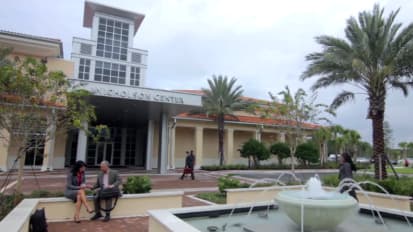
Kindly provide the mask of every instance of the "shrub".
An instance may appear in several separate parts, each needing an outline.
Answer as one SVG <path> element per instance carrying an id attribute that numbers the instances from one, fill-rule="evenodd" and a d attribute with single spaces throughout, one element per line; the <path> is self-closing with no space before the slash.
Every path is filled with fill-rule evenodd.
<path id="1" fill-rule="evenodd" d="M 57 197 L 63 197 L 64 195 L 64 193 L 62 192 L 51 192 L 47 190 L 35 190 L 29 195 L 24 197 L 29 198 L 40 198 Z"/>
<path id="2" fill-rule="evenodd" d="M 241 149 L 240 148 L 241 157 L 247 158 L 252 157 L 254 164 L 255 167 L 259 166 L 259 161 L 263 160 L 267 160 L 270 156 L 270 153 L 266 146 L 261 142 L 255 139 L 251 139 L 244 143 L 243 145 Z"/>
<path id="3" fill-rule="evenodd" d="M 226 202 L 226 195 L 224 193 L 218 192 L 206 192 L 204 193 L 200 193 L 196 195 L 196 197 L 212 202 L 218 204 L 225 204 Z"/>
<path id="4" fill-rule="evenodd" d="M 304 164 L 308 165 L 308 163 L 314 163 L 318 162 L 319 156 L 319 152 L 317 146 L 310 142 L 306 142 L 308 143 L 304 143 L 297 146 L 295 154 L 298 159 L 302 160 Z"/>
<path id="5" fill-rule="evenodd" d="M 0 221 L 18 204 L 19 204 L 22 199 L 23 199 L 23 195 L 21 194 L 4 195 L 0 193 Z"/>
<path id="6" fill-rule="evenodd" d="M 146 193 L 150 192 L 151 188 L 151 182 L 149 177 L 147 176 L 130 176 L 129 178 L 128 176 L 126 183 L 123 184 L 123 189 L 124 193 L 130 194 L 141 193 Z"/>
<path id="7" fill-rule="evenodd" d="M 272 145 L 271 144 L 270 150 L 271 154 L 276 155 L 280 164 L 282 164 L 282 160 L 289 157 L 290 155 L 290 150 L 289 146 L 285 143 L 281 142 L 277 143 L 276 143 Z"/>
<path id="8" fill-rule="evenodd" d="M 244 183 L 242 183 L 237 179 L 227 176 L 223 176 L 218 179 L 218 184 L 219 192 L 225 194 L 225 189 L 238 188 L 248 188 L 249 186 L 248 184 Z"/>

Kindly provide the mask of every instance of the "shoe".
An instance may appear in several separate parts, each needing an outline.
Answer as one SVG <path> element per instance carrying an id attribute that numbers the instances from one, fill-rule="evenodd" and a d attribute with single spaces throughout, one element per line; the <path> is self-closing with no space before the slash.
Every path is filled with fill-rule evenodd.
<path id="1" fill-rule="evenodd" d="M 76 223 L 80 223 L 81 222 L 79 218 L 78 217 L 74 217 L 74 222 Z"/>
<path id="2" fill-rule="evenodd" d="M 88 210 L 87 208 L 87 212 L 90 214 L 94 213 L 96 211 L 94 210 Z"/>
<path id="3" fill-rule="evenodd" d="M 102 221 L 104 222 L 108 222 L 110 220 L 110 216 L 108 215 L 106 215 Z"/>
<path id="4" fill-rule="evenodd" d="M 96 214 L 92 217 L 89 219 L 93 221 L 94 220 L 96 220 L 102 217 L 103 216 L 99 213 Z"/>

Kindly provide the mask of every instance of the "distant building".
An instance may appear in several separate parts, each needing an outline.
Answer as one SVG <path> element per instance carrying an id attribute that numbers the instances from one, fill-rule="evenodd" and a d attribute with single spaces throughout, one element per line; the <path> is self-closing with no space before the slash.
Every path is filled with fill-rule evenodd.
<path id="1" fill-rule="evenodd" d="M 77 160 L 83 160 L 90 166 L 97 166 L 103 160 L 107 160 L 113 165 L 121 167 L 132 167 L 148 170 L 157 169 L 159 173 L 166 173 L 167 169 L 182 168 L 184 164 L 185 150 L 194 150 L 197 158 L 196 166 L 219 164 L 218 145 L 216 124 L 214 118 L 204 115 L 188 114 L 192 110 L 202 107 L 202 91 L 192 90 L 170 91 L 145 87 L 148 51 L 133 48 L 133 38 L 144 19 L 144 15 L 92 2 L 86 0 L 84 10 L 83 26 L 91 29 L 90 39 L 73 38 L 71 61 L 63 60 L 63 48 L 60 40 L 8 32 L 0 32 L 0 47 L 14 47 L 14 55 L 23 56 L 33 56 L 41 59 L 47 57 L 49 70 L 62 70 L 71 81 L 74 87 L 89 90 L 92 94 L 90 101 L 96 108 L 97 120 L 93 125 L 83 124 L 90 129 L 99 124 L 107 125 L 110 129 L 110 136 L 95 142 L 86 135 L 85 131 L 63 131 L 57 126 L 55 138 L 45 144 L 37 144 L 34 152 L 26 154 L 26 167 L 33 167 L 45 170 L 61 169 L 72 164 Z M 255 138 L 270 144 L 276 141 L 285 141 L 285 121 L 281 120 L 263 119 L 259 116 L 243 112 L 236 112 L 235 117 L 227 117 L 225 123 L 225 163 L 247 163 L 246 159 L 241 158 L 238 149 L 250 138 Z M 16 156 L 15 145 L 6 143 L 0 141 L 0 169 L 4 171 L 9 169 Z M 303 128 L 309 133 L 318 126 L 306 123 Z M 244 101 L 263 102 L 252 98 L 244 98 Z M 266 162 L 276 162 L 274 158 Z"/>

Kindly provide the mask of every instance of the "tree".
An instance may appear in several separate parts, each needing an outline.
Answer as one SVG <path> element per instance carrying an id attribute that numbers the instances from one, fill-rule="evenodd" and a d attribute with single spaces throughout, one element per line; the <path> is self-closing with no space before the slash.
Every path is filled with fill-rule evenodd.
<path id="1" fill-rule="evenodd" d="M 6 57 L 11 53 L 11 49 L 0 50 L 0 137 L 3 141 L 10 142 L 11 139 L 19 141 L 18 153 L 14 165 L 19 162 L 18 169 L 19 169 L 16 188 L 16 192 L 20 192 L 26 152 L 31 151 L 33 143 L 44 143 L 48 142 L 55 132 L 57 124 L 61 128 L 76 127 L 81 120 L 88 121 L 95 119 L 94 109 L 85 98 L 88 92 L 80 90 L 74 90 L 69 93 L 69 83 L 62 72 L 58 71 L 48 72 L 46 64 L 30 57 L 26 58 L 22 61 L 17 57 L 12 61 Z"/>
<path id="2" fill-rule="evenodd" d="M 267 160 L 270 156 L 270 152 L 265 145 L 261 142 L 255 139 L 251 139 L 244 143 L 240 151 L 242 157 L 250 159 L 251 157 L 254 162 L 255 167 L 259 166 L 259 161 L 263 160 Z"/>
<path id="3" fill-rule="evenodd" d="M 389 122 L 388 121 L 384 121 L 383 124 L 384 142 L 384 146 L 386 153 L 390 153 L 389 152 L 392 146 L 393 140 L 393 131 L 391 127 Z"/>
<path id="4" fill-rule="evenodd" d="M 233 115 L 233 111 L 237 109 L 241 109 L 243 105 L 241 101 L 242 92 L 243 94 L 242 86 L 236 84 L 237 78 L 231 78 L 230 80 L 225 76 L 215 76 L 208 80 L 209 89 L 203 89 L 204 94 L 203 103 L 203 109 L 207 114 L 215 117 L 217 123 L 218 133 L 218 150 L 220 162 L 221 167 L 224 163 L 224 133 L 225 115 Z"/>
<path id="5" fill-rule="evenodd" d="M 334 86 L 348 84 L 355 86 L 366 96 L 369 105 L 367 116 L 372 121 L 373 133 L 373 146 L 375 162 L 375 175 L 377 179 L 387 178 L 386 165 L 384 157 L 384 138 L 383 125 L 387 92 L 389 88 L 400 89 L 406 97 L 409 89 L 412 85 L 413 75 L 413 23 L 402 29 L 402 23 L 395 23 L 395 19 L 399 11 L 392 11 L 386 19 L 384 15 L 384 10 L 376 4 L 371 12 L 364 11 L 359 13 L 358 21 L 353 17 L 348 19 L 345 31 L 346 39 L 337 38 L 332 36 L 317 36 L 316 41 L 323 47 L 322 51 L 309 54 L 305 57 L 310 63 L 306 70 L 302 75 L 302 80 L 315 76 L 319 77 L 312 87 L 313 90 Z M 331 103 L 331 108 L 337 108 L 356 97 L 354 92 L 343 90 Z"/>
<path id="6" fill-rule="evenodd" d="M 319 151 L 314 143 L 310 142 L 305 142 L 307 143 L 303 143 L 297 146 L 296 153 L 297 158 L 301 160 L 303 164 L 307 165 L 308 167 L 309 163 L 314 163 L 318 161 L 319 157 Z"/>
<path id="7" fill-rule="evenodd" d="M 282 142 L 278 142 L 271 145 L 270 149 L 270 153 L 277 156 L 279 164 L 282 164 L 282 160 L 288 158 L 290 155 L 290 149 L 288 145 L 288 144 Z"/>
<path id="8" fill-rule="evenodd" d="M 358 152 L 358 148 L 361 141 L 361 137 L 359 133 L 357 132 L 358 131 L 346 129 L 348 130 L 344 130 L 344 137 L 346 138 L 345 140 L 347 144 L 347 149 L 350 153 L 352 156 L 353 160 L 357 160 Z"/>
<path id="9" fill-rule="evenodd" d="M 323 165 L 327 161 L 328 155 L 328 141 L 331 140 L 332 133 L 329 127 L 321 127 L 313 134 L 313 138 L 314 142 L 318 144 L 320 153 L 320 164 Z"/>
<path id="10" fill-rule="evenodd" d="M 338 125 L 334 125 L 330 127 L 331 136 L 330 143 L 332 143 L 332 144 L 334 148 L 334 152 L 336 155 L 336 163 L 338 162 L 338 158 L 337 154 L 339 154 L 343 151 L 340 151 L 342 146 L 343 140 L 344 139 L 340 139 L 344 131 L 344 129 L 342 126 Z"/>
<path id="11" fill-rule="evenodd" d="M 303 128 L 305 123 L 310 122 L 330 121 L 325 117 L 323 117 L 323 113 L 334 114 L 334 112 L 329 109 L 324 105 L 315 103 L 316 98 L 315 94 L 309 97 L 308 97 L 306 92 L 300 88 L 293 94 L 287 85 L 284 90 L 277 94 L 281 97 L 280 101 L 274 94 L 269 93 L 273 103 L 269 107 L 272 111 L 271 115 L 272 115 L 278 119 L 284 119 L 286 125 L 285 130 L 287 137 L 288 135 L 287 143 L 290 149 L 291 167 L 293 173 L 295 168 L 294 166 L 295 152 L 298 145 L 303 142 L 304 130 Z"/>

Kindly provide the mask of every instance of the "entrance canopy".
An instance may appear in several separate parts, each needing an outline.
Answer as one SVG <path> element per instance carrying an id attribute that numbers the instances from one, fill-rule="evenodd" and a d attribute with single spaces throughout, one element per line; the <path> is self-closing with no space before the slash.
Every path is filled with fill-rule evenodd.
<path id="1" fill-rule="evenodd" d="M 114 122 L 122 124 L 129 123 L 134 124 L 138 122 L 147 122 L 147 120 L 159 120 L 162 113 L 172 116 L 185 112 L 200 108 L 202 105 L 202 98 L 200 95 L 177 92 L 157 89 L 119 85 L 108 83 L 80 80 L 72 80 L 72 87 L 88 90 L 92 93 L 91 102 L 96 108 L 97 113 L 102 121 Z"/>

